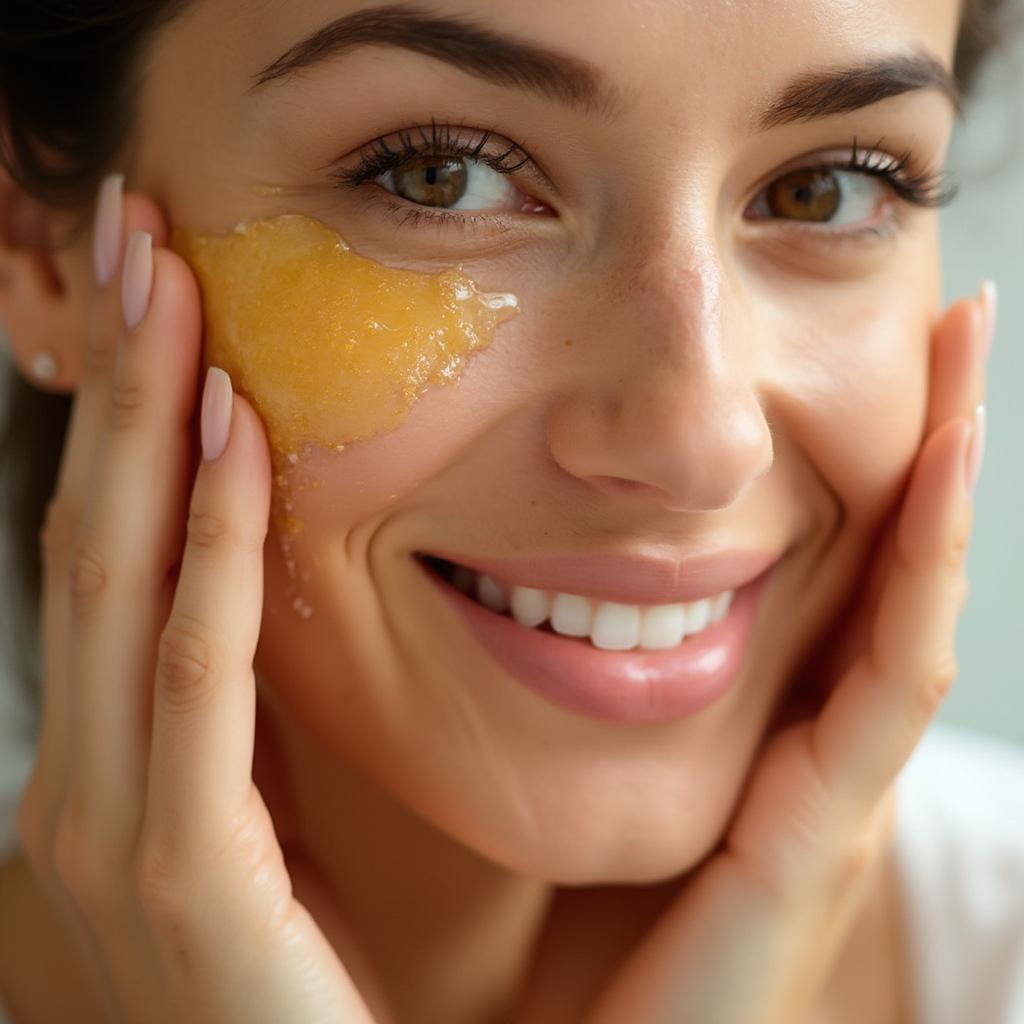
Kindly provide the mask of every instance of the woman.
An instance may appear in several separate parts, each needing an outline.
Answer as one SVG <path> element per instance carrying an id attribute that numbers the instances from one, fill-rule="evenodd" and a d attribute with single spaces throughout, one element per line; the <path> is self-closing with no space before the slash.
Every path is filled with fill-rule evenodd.
<path id="1" fill-rule="evenodd" d="M 984 438 L 984 359 L 995 327 L 993 288 L 939 310 L 937 208 L 947 197 L 941 169 L 960 100 L 989 41 L 995 4 L 956 0 L 818 4 L 432 3 L 369 6 L 332 0 L 295 5 L 180 0 L 158 4 L 18 4 L 3 19 L 6 129 L 2 314 L 18 371 L 38 389 L 77 396 L 64 447 L 37 421 L 23 439 L 40 507 L 21 543 L 42 531 L 42 732 L 17 821 L 25 859 L 6 874 L 7 934 L 22 935 L 23 961 L 4 993 L 18 1020 L 578 1022 L 906 1021 L 911 1000 L 890 861 L 895 781 L 955 677 L 954 626 L 966 593 L 963 563 Z M 202 290 L 171 230 L 217 236 L 288 213 L 312 217 L 376 263 L 429 273 L 459 266 L 482 291 L 514 293 L 519 308 L 454 380 L 425 389 L 395 427 L 339 447 L 318 443 L 271 467 L 269 400 L 237 391 L 220 365 L 201 373 Z M 303 526 L 288 538 L 270 512 L 278 498 Z M 681 604 L 693 636 L 663 639 Z"/>

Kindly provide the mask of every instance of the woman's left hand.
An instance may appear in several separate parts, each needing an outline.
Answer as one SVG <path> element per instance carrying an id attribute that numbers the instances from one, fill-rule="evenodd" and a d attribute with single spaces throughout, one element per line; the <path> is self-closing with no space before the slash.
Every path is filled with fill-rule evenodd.
<path id="1" fill-rule="evenodd" d="M 976 408 L 984 399 L 984 357 L 994 326 L 994 303 L 985 291 L 980 298 L 956 302 L 939 322 L 933 339 L 929 405 L 923 440 L 901 505 L 884 527 L 866 591 L 827 661 L 840 675 L 818 715 L 787 725 L 763 746 L 733 819 L 719 847 L 694 873 L 608 981 L 586 1016 L 586 1024 L 789 1024 L 814 1020 L 828 976 L 892 832 L 896 778 L 935 715 L 956 676 L 955 627 L 967 593 L 965 561 L 974 509 L 964 478 Z"/>

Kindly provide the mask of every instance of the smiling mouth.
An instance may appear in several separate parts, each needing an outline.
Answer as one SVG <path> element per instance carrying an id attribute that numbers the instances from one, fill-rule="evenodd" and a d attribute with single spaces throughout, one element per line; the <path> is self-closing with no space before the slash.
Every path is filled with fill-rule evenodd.
<path id="1" fill-rule="evenodd" d="M 490 605 L 481 600 L 477 579 L 479 575 L 469 568 L 436 556 L 417 554 L 416 558 L 427 570 L 461 593 L 489 611 L 507 617 L 512 617 L 508 612 L 508 601 L 502 602 L 492 599 Z M 558 635 L 551 626 L 550 619 L 532 628 L 542 632 Z M 566 639 L 586 639 L 581 637 L 575 638 L 566 637 Z M 505 604 L 505 608 L 500 607 L 501 603 Z"/>
<path id="2" fill-rule="evenodd" d="M 426 570 L 488 611 L 517 622 L 520 626 L 605 651 L 662 651 L 679 647 L 725 620 L 737 591 L 730 589 L 694 601 L 649 605 L 618 603 L 584 595 L 514 585 L 438 556 L 419 554 L 415 557 Z"/>

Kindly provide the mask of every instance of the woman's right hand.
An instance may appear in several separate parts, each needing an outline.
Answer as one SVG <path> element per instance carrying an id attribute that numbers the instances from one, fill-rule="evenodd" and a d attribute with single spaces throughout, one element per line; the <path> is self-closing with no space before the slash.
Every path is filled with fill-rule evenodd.
<path id="1" fill-rule="evenodd" d="M 18 810 L 18 830 L 27 859 L 99 985 L 109 1019 L 126 1024 L 317 1024 L 360 1024 L 374 1018 L 310 911 L 299 901 L 268 808 L 252 779 L 256 701 L 253 662 L 262 614 L 263 547 L 269 520 L 271 467 L 263 426 L 250 404 L 232 392 L 225 374 L 206 377 L 201 431 L 205 456 L 195 470 L 194 413 L 202 331 L 200 290 L 187 264 L 167 247 L 167 226 L 157 205 L 137 193 L 122 198 L 119 179 L 108 178 L 102 190 L 95 242 L 98 279 L 86 353 L 57 485 L 42 535 L 44 567 L 42 623 L 43 709 L 38 753 Z"/>

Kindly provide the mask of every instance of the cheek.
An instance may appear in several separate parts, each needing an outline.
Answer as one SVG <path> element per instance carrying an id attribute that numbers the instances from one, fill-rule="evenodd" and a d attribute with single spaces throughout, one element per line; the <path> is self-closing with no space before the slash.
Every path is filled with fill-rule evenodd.
<path id="1" fill-rule="evenodd" d="M 264 419 L 278 469 L 295 464 L 306 445 L 339 452 L 347 444 L 393 430 L 430 385 L 455 381 L 467 357 L 488 345 L 496 326 L 518 310 L 515 295 L 482 293 L 458 270 L 431 275 L 389 268 L 356 254 L 326 225 L 299 214 L 244 223 L 226 238 L 176 231 L 174 246 L 191 264 L 202 286 L 205 329 L 204 362 L 227 370 L 237 391 L 251 400 Z"/>
<path id="2" fill-rule="evenodd" d="M 780 391 L 790 405 L 788 415 L 794 440 L 821 479 L 827 483 L 851 520 L 874 520 L 881 505 L 890 503 L 915 455 L 920 442 L 927 402 L 929 313 L 918 297 L 916 303 L 903 296 L 900 302 L 840 305 L 825 322 L 819 321 L 799 334 L 782 365 L 794 367 Z"/>

